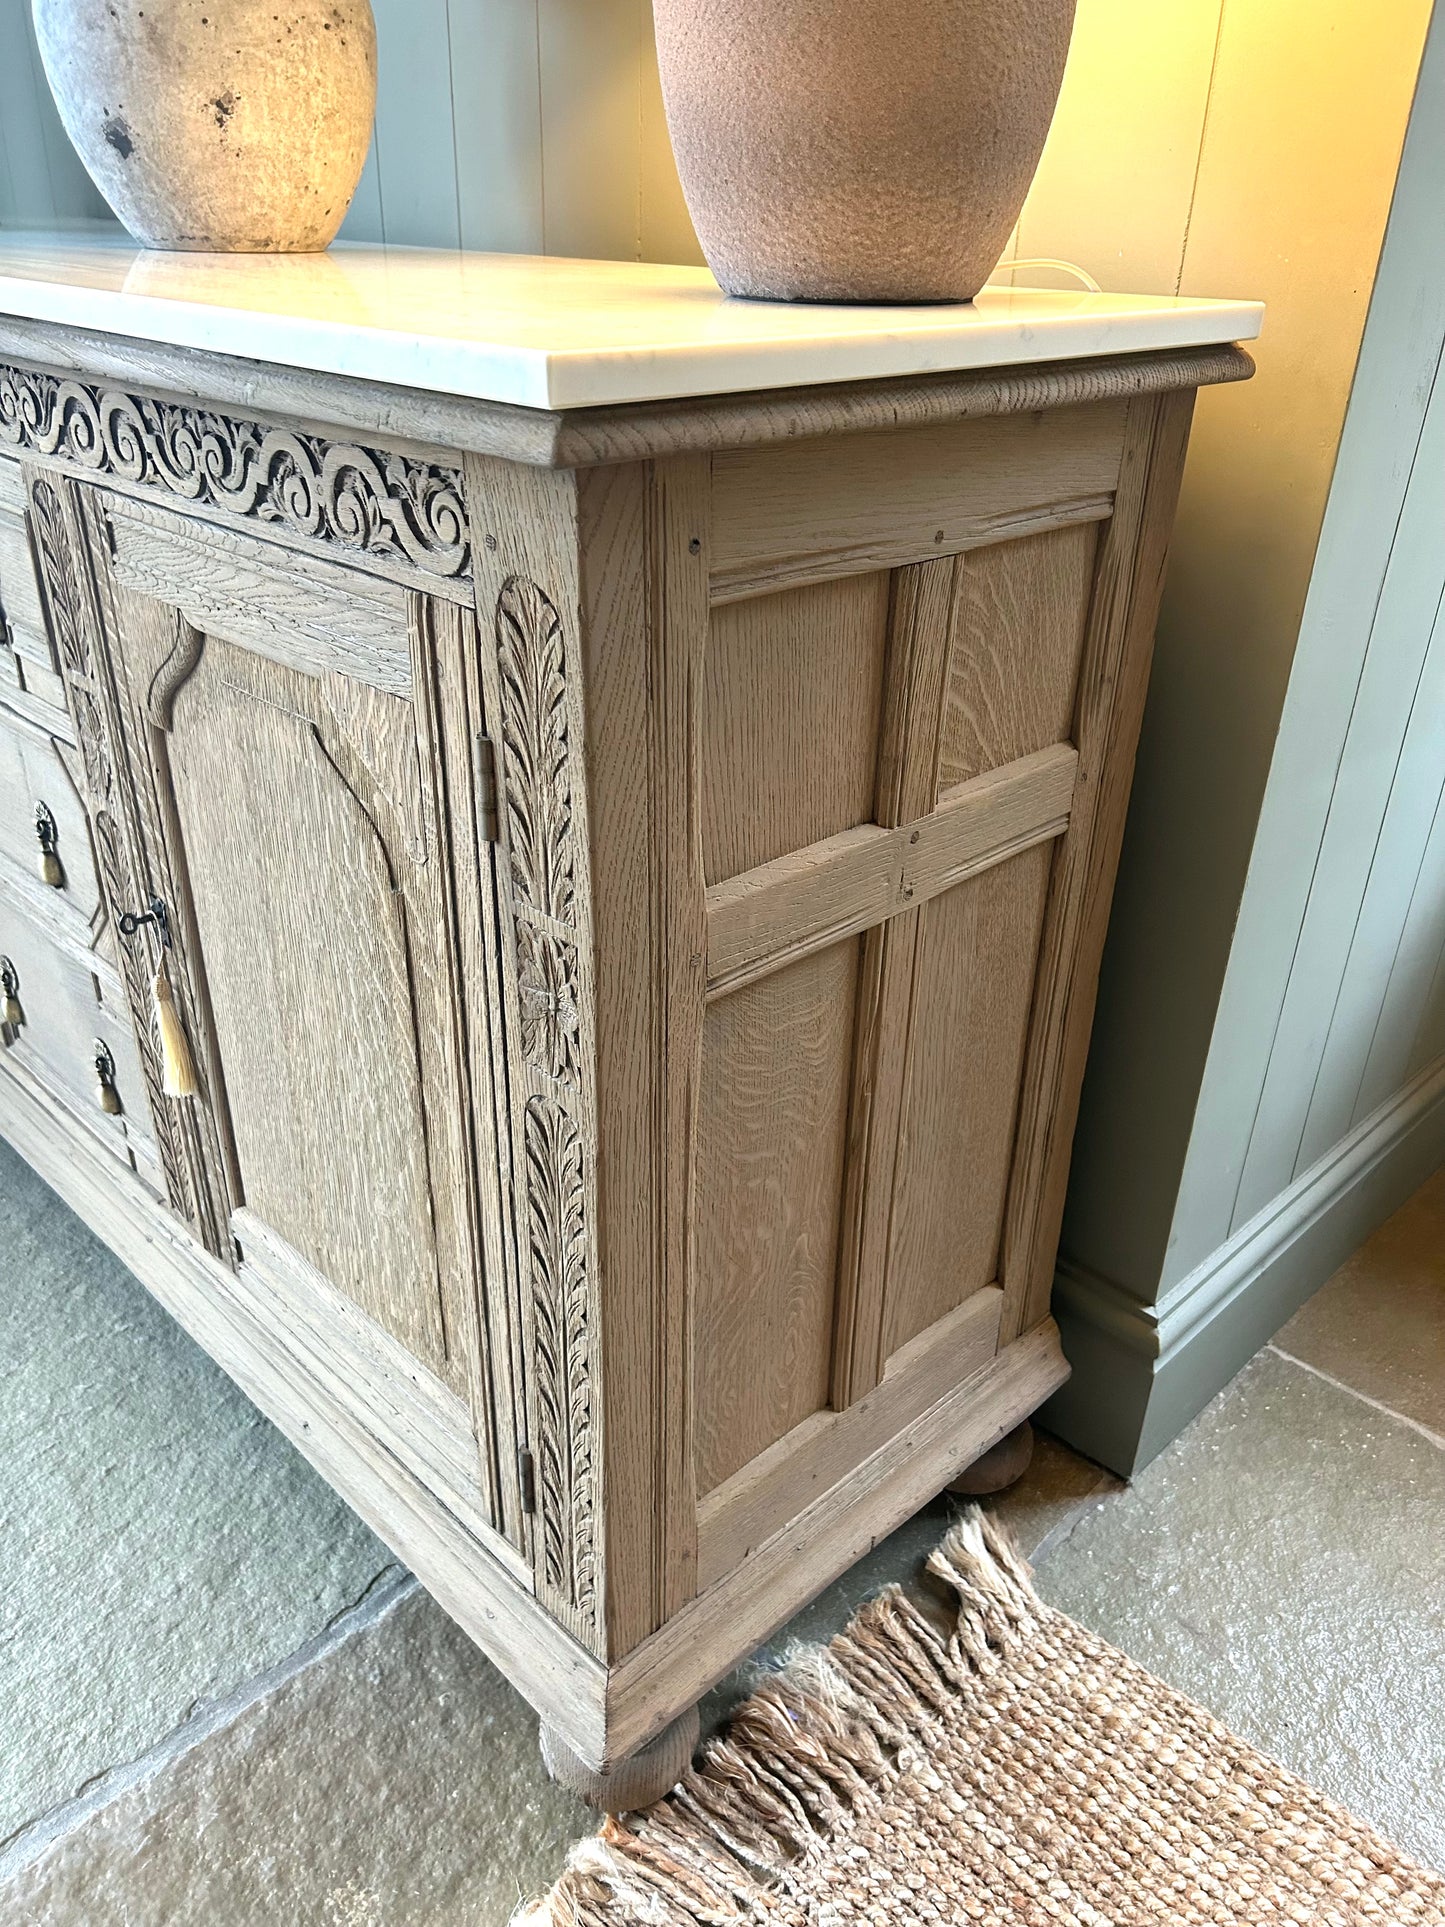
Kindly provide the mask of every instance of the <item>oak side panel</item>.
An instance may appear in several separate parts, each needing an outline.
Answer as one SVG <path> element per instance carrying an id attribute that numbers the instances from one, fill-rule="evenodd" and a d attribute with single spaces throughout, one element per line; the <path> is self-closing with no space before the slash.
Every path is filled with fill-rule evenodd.
<path id="1" fill-rule="evenodd" d="M 842 1186 L 859 953 L 856 939 L 817 954 L 709 1006 L 704 1031 L 697 1173 L 694 1339 L 695 1432 L 698 1493 L 708 1492 L 828 1401 Z"/>
<path id="2" fill-rule="evenodd" d="M 1039 1406 L 1069 1376 L 1054 1325 L 1048 1320 L 1002 1350 L 907 1424 L 780 1531 L 695 1599 L 611 1672 L 607 1684 L 608 1756 L 616 1757 L 643 1744 L 788 1620 L 797 1610 L 945 1487 L 969 1463 Z"/>
<path id="3" fill-rule="evenodd" d="M 897 921 L 913 907 L 1036 842 L 1059 835 L 1067 824 L 1078 758 L 1071 745 L 1059 743 L 952 788 L 928 814 L 888 830 L 874 823 L 846 831 L 708 889 L 708 995 L 721 996 L 806 954 L 891 918 Z"/>
<path id="4" fill-rule="evenodd" d="M 1030 532 L 1105 518 L 1117 479 L 1124 433 L 1125 405 L 1108 402 L 1094 407 L 1050 410 L 1033 415 L 827 440 L 806 440 L 778 449 L 721 454 L 715 458 L 713 592 L 716 599 L 750 596 L 848 572 L 895 568 Z"/>
<path id="5" fill-rule="evenodd" d="M 1041 844 L 932 900 L 920 910 L 912 976 L 911 1011 L 893 1196 L 881 1349 L 884 1361 L 995 1279 L 1031 993 L 1054 844 Z"/>
<path id="6" fill-rule="evenodd" d="M 741 1564 L 831 1490 L 847 1480 L 874 1451 L 886 1450 L 895 1437 L 931 1406 L 983 1369 L 995 1355 L 1003 1293 L 993 1286 L 974 1293 L 963 1305 L 907 1346 L 891 1362 L 880 1383 L 844 1408 L 814 1413 L 705 1498 L 699 1517 L 698 1581 L 702 1591 Z"/>
<path id="7" fill-rule="evenodd" d="M 876 573 L 803 588 L 714 611 L 706 653 L 700 742 L 702 835 L 706 880 L 713 884 L 872 818 L 889 590 L 887 575 Z"/>
<path id="8" fill-rule="evenodd" d="M 1070 737 L 1099 526 L 1087 523 L 977 550 L 960 559 L 960 593 L 944 708 L 938 779 L 939 792 Z"/>
<path id="9" fill-rule="evenodd" d="M 1132 402 L 1114 515 L 1100 543 L 1086 635 L 1074 731 L 1080 762 L 1074 809 L 1054 872 L 1044 928 L 1019 1114 L 1018 1148 L 1006 1214 L 1000 1280 L 1005 1290 L 1004 1342 L 1047 1317 L 1073 1138 L 1112 892 L 1145 700 L 1154 634 L 1194 402 L 1192 390 Z"/>

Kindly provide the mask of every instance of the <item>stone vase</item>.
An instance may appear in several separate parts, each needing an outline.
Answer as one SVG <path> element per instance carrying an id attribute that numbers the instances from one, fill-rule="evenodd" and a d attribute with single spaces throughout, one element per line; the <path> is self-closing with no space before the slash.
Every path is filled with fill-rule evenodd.
<path id="1" fill-rule="evenodd" d="M 789 300 L 898 302 L 970 300 L 997 265 L 1035 171 L 1058 97 L 1076 0 L 654 0 L 658 49 L 668 121 L 687 203 L 709 264 L 722 287 L 732 294 Z"/>
<path id="2" fill-rule="evenodd" d="M 33 0 L 39 48 L 63 123 L 92 179 L 135 239 L 156 249 L 299 253 L 324 249 L 334 238 L 356 188 L 371 136 L 376 86 L 376 37 L 368 0 L 78 0 Z"/>

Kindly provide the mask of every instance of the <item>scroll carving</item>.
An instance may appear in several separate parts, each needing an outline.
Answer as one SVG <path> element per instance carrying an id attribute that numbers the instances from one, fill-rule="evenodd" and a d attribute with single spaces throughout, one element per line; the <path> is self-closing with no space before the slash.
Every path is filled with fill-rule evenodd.
<path id="1" fill-rule="evenodd" d="M 538 1434 L 535 1444 L 539 1488 L 542 1574 L 549 1589 L 589 1619 L 595 1610 L 594 1509 L 586 1212 L 582 1143 L 577 1125 L 557 1103 L 536 1097 L 527 1104 L 523 1121 L 531 1271 Z"/>
<path id="2" fill-rule="evenodd" d="M 285 528 L 289 533 L 370 557 L 404 562 L 430 574 L 453 577 L 469 574 L 470 556 L 460 474 L 453 470 L 411 458 L 236 419 L 208 410 L 131 394 L 0 363 L 0 445 L 64 463 L 85 478 L 111 479 L 152 488 L 193 503 Z"/>
<path id="3" fill-rule="evenodd" d="M 502 695 L 502 739 L 512 883 L 520 904 L 564 924 L 574 922 L 576 883 L 564 641 L 560 614 L 551 599 L 533 582 L 514 575 L 503 584 L 496 611 L 496 636 Z"/>

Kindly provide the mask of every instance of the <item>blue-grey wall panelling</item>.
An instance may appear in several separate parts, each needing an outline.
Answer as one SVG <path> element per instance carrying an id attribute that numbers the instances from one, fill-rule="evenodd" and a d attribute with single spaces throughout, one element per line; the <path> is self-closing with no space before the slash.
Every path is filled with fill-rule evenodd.
<path id="1" fill-rule="evenodd" d="M 1420 863 L 1355 1100 L 1355 1122 L 1372 1111 L 1409 1078 L 1445 1053 L 1445 1035 L 1439 1034 L 1444 1015 L 1433 1007 L 1445 944 L 1445 700 L 1445 612 L 1438 613 L 1431 648 L 1430 687 L 1423 691 L 1412 726 L 1413 779 L 1422 795 L 1434 794 L 1433 810 Z"/>
<path id="2" fill-rule="evenodd" d="M 1445 115 L 1430 108 L 1445 90 L 1445 18 L 1437 14 L 1429 35 L 1397 189 L 1295 657 L 1291 679 L 1174 1212 L 1164 1282 L 1166 1288 L 1204 1262 L 1260 1200 L 1264 1181 L 1240 1185 L 1300 942 L 1369 639 L 1445 335 L 1445 251 L 1439 247 L 1439 183 L 1445 179 Z M 1289 1182 L 1303 1124 L 1302 1109 L 1280 1183 Z M 1303 1105 L 1312 1088 L 1318 1057 L 1304 1069 Z"/>
<path id="3" fill-rule="evenodd" d="M 378 95 L 374 147 L 384 239 L 452 249 L 459 245 L 459 209 L 452 99 L 447 0 L 373 0 L 378 36 Z"/>
<path id="4" fill-rule="evenodd" d="M 543 251 L 543 170 L 537 0 L 447 0 L 450 26 L 451 98 L 457 184 L 458 231 L 462 248 L 522 252 Z"/>
<path id="5" fill-rule="evenodd" d="M 1445 524 L 1445 384 L 1437 384 L 1421 433 L 1362 660 L 1301 927 L 1235 1205 L 1234 1226 L 1250 1218 L 1293 1179 L 1308 1134 L 1307 1163 L 1323 1153 L 1348 1126 L 1358 1074 L 1341 1106 L 1329 1106 L 1328 1084 L 1347 1073 L 1351 1040 L 1332 1028 L 1351 952 L 1368 912 L 1396 918 L 1379 936 L 1392 944 L 1397 940 L 1405 907 L 1383 892 L 1368 896 L 1372 867 L 1388 830 L 1385 865 L 1410 860 L 1399 840 L 1415 834 L 1415 825 L 1387 821 L 1388 807 L 1428 649 L 1443 576 L 1439 532 Z M 1321 1099 L 1312 1134 L 1304 1127 L 1313 1092 Z M 1375 1010 L 1346 1013 L 1372 1030 Z M 1429 824 L 1419 824 L 1412 874 Z M 1351 666 L 1346 660 L 1329 666 L 1344 678 Z M 1326 1118 L 1337 1124 L 1333 1136 L 1324 1127 Z M 1300 673 L 1313 673 L 1307 658 Z"/>
<path id="6" fill-rule="evenodd" d="M 28 0 L 0 0 L 0 167 L 0 225 L 34 228 L 67 227 L 111 218 L 105 202 L 93 186 L 60 123 L 38 55 Z"/>
<path id="7" fill-rule="evenodd" d="M 1402 625 L 1423 632 L 1423 664 L 1413 693 L 1347 955 L 1295 1163 L 1296 1175 L 1329 1150 L 1364 1113 L 1375 1107 L 1364 1091 L 1366 1064 L 1372 1055 L 1392 981 L 1397 1005 L 1405 980 L 1394 981 L 1394 970 L 1417 894 L 1430 888 L 1423 867 L 1445 775 L 1445 627 L 1439 620 L 1445 565 L 1445 384 L 1437 381 L 1437 404 L 1431 408 L 1406 510 L 1420 497 L 1433 504 L 1429 517 L 1407 513 L 1395 550 L 1400 553 L 1410 524 L 1422 550 L 1409 570 L 1392 568 L 1377 625 L 1390 618 L 1390 591 L 1399 574 L 1414 577 L 1413 594 L 1399 615 Z M 1408 1041 L 1389 1082 L 1374 1101 L 1390 1096 L 1407 1075 Z M 1385 1048 L 1376 1058 L 1372 1090 L 1392 1053 Z M 1340 807 L 1350 808 L 1349 792 L 1344 793 Z"/>

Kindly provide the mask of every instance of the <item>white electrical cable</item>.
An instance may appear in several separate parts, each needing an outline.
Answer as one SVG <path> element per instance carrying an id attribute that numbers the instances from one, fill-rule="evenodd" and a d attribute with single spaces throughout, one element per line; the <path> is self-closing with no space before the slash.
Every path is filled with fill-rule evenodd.
<path id="1" fill-rule="evenodd" d="M 1100 286 L 1094 278 L 1076 264 L 1047 256 L 1001 262 L 994 272 L 995 277 L 1010 274 L 1019 269 L 1047 268 L 1075 277 L 1086 290 L 1092 293 L 1102 293 Z"/>

